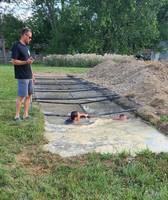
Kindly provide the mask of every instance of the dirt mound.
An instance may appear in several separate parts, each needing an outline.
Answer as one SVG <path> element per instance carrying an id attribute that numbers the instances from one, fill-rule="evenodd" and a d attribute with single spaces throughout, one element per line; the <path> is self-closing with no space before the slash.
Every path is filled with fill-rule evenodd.
<path id="1" fill-rule="evenodd" d="M 160 118 L 160 115 L 168 115 L 168 63 L 154 62 L 150 61 L 146 62 L 142 61 L 127 61 L 129 60 L 118 63 L 112 61 L 108 61 L 100 64 L 91 69 L 87 76 L 89 80 L 106 87 L 113 91 L 114 91 L 123 96 L 131 97 L 133 100 L 142 105 L 140 112 L 144 111 L 143 112 L 156 117 L 156 118 Z"/>

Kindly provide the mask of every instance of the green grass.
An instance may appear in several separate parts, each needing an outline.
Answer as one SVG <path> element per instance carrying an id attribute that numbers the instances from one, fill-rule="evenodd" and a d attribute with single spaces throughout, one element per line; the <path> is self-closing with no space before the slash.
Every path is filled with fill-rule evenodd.
<path id="1" fill-rule="evenodd" d="M 84 67 L 59 67 L 47 66 L 40 64 L 34 64 L 33 68 L 33 72 L 39 73 L 38 72 L 52 73 L 56 73 L 60 74 L 58 73 L 74 74 L 83 73 L 88 72 L 89 69 Z"/>
<path id="2" fill-rule="evenodd" d="M 168 122 L 168 116 L 164 115 L 163 115 L 159 118 L 161 118 L 161 121 L 166 122 Z"/>
<path id="3" fill-rule="evenodd" d="M 148 150 L 140 152 L 136 157 L 131 157 L 129 153 L 125 152 L 116 155 L 110 154 L 102 154 L 92 153 L 77 157 L 65 158 L 43 151 L 43 144 L 47 142 L 43 136 L 44 126 L 44 120 L 43 116 L 39 111 L 38 105 L 34 106 L 32 115 L 38 119 L 32 122 L 15 123 L 12 119 L 15 112 L 16 86 L 16 82 L 14 78 L 12 65 L 4 66 L 0 64 L 0 199 L 3 200 L 114 200 L 131 200 L 135 199 L 144 200 L 168 200 L 168 173 L 167 169 L 168 163 L 168 153 L 154 154 Z M 80 69 L 45 67 L 38 65 L 33 66 L 34 73 L 41 72 L 56 73 L 61 72 L 72 73 L 76 72 L 80 73 L 88 71 L 85 69 Z"/>

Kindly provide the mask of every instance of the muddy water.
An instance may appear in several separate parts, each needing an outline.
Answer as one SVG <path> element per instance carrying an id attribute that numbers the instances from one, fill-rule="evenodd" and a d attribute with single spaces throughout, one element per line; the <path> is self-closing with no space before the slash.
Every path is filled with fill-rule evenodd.
<path id="1" fill-rule="evenodd" d="M 112 116 L 104 117 L 106 116 L 100 117 L 102 113 L 121 112 L 123 109 L 108 99 L 105 101 L 100 101 L 102 98 L 102 91 L 93 89 L 96 86 L 92 84 L 86 84 L 82 81 L 72 80 L 68 77 L 66 78 L 62 77 L 59 79 L 58 77 L 52 79 L 50 78 L 39 80 L 39 84 L 35 85 L 36 89 L 35 96 L 38 98 L 55 98 L 55 104 L 40 102 L 41 113 L 48 114 L 66 115 L 70 116 L 71 111 L 76 110 L 80 112 L 85 112 L 98 117 L 87 119 L 82 119 L 77 123 L 73 125 L 63 125 L 66 118 L 56 117 L 45 117 L 45 135 L 48 140 L 48 144 L 44 146 L 45 149 L 64 157 L 74 156 L 90 152 L 111 153 L 116 153 L 124 150 L 129 151 L 134 155 L 138 152 L 147 148 L 154 152 L 168 152 L 168 137 L 165 136 L 152 127 L 141 121 L 141 119 L 134 118 L 134 116 L 130 116 L 129 120 L 121 121 L 112 120 Z M 90 103 L 94 100 L 100 100 L 96 103 Z M 82 91 L 82 89 L 88 89 L 88 91 Z M 80 90 L 77 92 L 71 92 L 75 90 Z M 42 90 L 48 90 L 46 93 Z M 69 99 L 73 97 L 73 101 Z M 51 89 L 56 91 L 49 91 Z"/>
<path id="2" fill-rule="evenodd" d="M 45 135 L 49 142 L 48 144 L 44 146 L 45 149 L 64 157 L 74 156 L 90 152 L 113 153 L 122 152 L 123 150 L 130 151 L 132 155 L 134 155 L 141 150 L 148 149 L 152 151 L 157 153 L 162 152 L 168 152 L 168 137 L 165 136 L 152 127 L 143 122 L 139 119 L 132 117 L 125 121 L 112 120 L 112 117 L 106 117 L 85 119 L 81 119 L 80 121 L 73 125 L 64 125 L 63 123 L 65 119 L 46 117 L 46 130 Z"/>

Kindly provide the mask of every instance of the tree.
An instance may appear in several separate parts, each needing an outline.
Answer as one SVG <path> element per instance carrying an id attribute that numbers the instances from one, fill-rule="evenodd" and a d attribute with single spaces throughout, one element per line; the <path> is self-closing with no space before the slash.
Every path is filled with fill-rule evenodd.
<path id="1" fill-rule="evenodd" d="M 167 13 L 167 0 L 135 0 L 127 0 L 123 1 L 117 0 L 43 0 L 34 0 L 34 12 L 33 17 L 30 22 L 34 28 L 35 32 L 34 38 L 37 46 L 49 53 L 96 53 L 101 54 L 108 53 L 131 54 L 135 54 L 145 48 L 151 48 L 156 44 L 157 44 L 161 37 L 166 37 L 166 32 L 163 28 L 167 23 L 166 19 Z"/>
<path id="2" fill-rule="evenodd" d="M 159 25 L 160 37 L 161 40 L 164 41 L 168 41 L 168 1 L 166 0 L 164 5 L 163 5 L 159 11 L 157 16 Z"/>
<path id="3" fill-rule="evenodd" d="M 63 4 L 63 0 L 62 1 L 54 0 L 33 0 L 32 6 L 33 12 L 33 16 L 27 20 L 27 23 L 29 23 L 30 27 L 33 31 L 33 39 L 31 44 L 35 50 L 46 52 L 47 46 L 49 44 L 51 37 L 51 30 L 54 29 L 55 23 L 55 22 L 57 19 L 58 15 L 59 5 L 61 5 L 61 1 Z"/>
<path id="4" fill-rule="evenodd" d="M 139 50 L 145 47 L 149 47 L 153 41 L 159 38 L 159 34 L 157 16 L 158 11 L 161 6 L 163 1 L 149 0 L 139 0 L 135 1 L 131 0 L 122 1 L 118 0 L 105 0 L 107 1 L 99 0 L 101 1 L 93 0 L 79 0 L 81 6 L 85 8 L 87 13 L 85 18 L 91 21 L 92 26 L 91 27 L 92 37 L 94 37 L 94 43 L 99 44 L 97 48 L 97 44 L 95 49 L 91 50 L 97 50 L 98 53 L 111 53 L 113 52 L 118 53 L 135 54 Z"/>
<path id="5" fill-rule="evenodd" d="M 6 50 L 11 50 L 12 44 L 16 41 L 17 41 L 21 34 L 21 30 L 24 26 L 24 22 L 22 21 L 10 14 L 7 14 L 3 16 L 3 34 L 6 40 Z"/>
<path id="6" fill-rule="evenodd" d="M 74 53 L 81 53 L 81 48 L 80 48 L 82 44 L 83 36 L 82 24 L 80 24 L 81 21 L 80 16 L 81 12 L 81 8 L 80 7 L 75 5 L 76 4 L 70 4 L 68 5 L 64 5 L 64 8 L 59 11 L 58 17 L 56 21 L 55 22 L 54 27 L 51 31 L 51 38 L 50 43 L 48 47 L 48 50 L 53 53 L 59 53 L 64 54 L 69 53 L 73 54 Z"/>
<path id="7" fill-rule="evenodd" d="M 7 23 L 6 25 L 7 15 L 8 17 L 10 16 L 10 19 L 14 20 L 15 19 L 11 17 L 12 15 L 8 15 L 9 13 L 13 13 L 13 17 L 17 12 L 15 9 L 16 8 L 20 8 L 22 6 L 27 5 L 25 1 L 23 0 L 1 0 L 0 3 L 0 39 L 2 44 L 3 59 L 4 63 L 7 63 L 6 54 L 6 43 L 8 48 L 9 48 L 8 45 L 11 37 L 6 38 L 7 34 L 7 29 L 10 29 L 10 26 L 9 28 Z M 16 29 L 17 27 L 16 27 L 9 33 L 13 33 Z M 10 21 L 7 22 L 11 23 Z M 9 41 L 7 40 L 8 38 L 9 40 Z M 17 21 L 16 19 L 15 22 Z"/>
<path id="8" fill-rule="evenodd" d="M 2 48 L 3 61 L 6 65 L 7 61 L 6 55 L 5 40 L 3 30 L 4 30 L 3 23 L 3 15 L 6 11 L 7 10 L 7 6 L 4 5 L 2 8 L 2 3 L 4 3 L 7 1 L 1 1 L 0 4 L 1 4 L 0 7 L 0 48 Z"/>

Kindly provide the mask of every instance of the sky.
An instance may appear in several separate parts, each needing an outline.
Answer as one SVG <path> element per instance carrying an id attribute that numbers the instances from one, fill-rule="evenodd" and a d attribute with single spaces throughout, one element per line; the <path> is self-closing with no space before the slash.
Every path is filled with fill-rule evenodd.
<path id="1" fill-rule="evenodd" d="M 15 3 L 6 3 L 2 1 L 0 1 L 0 13 L 4 13 L 5 10 L 5 13 L 11 13 L 11 12 L 16 16 L 23 20 L 24 20 L 31 16 L 32 12 L 32 11 L 29 6 L 31 5 L 32 0 L 22 0 L 22 3 L 18 4 L 20 5 L 16 5 Z"/>

